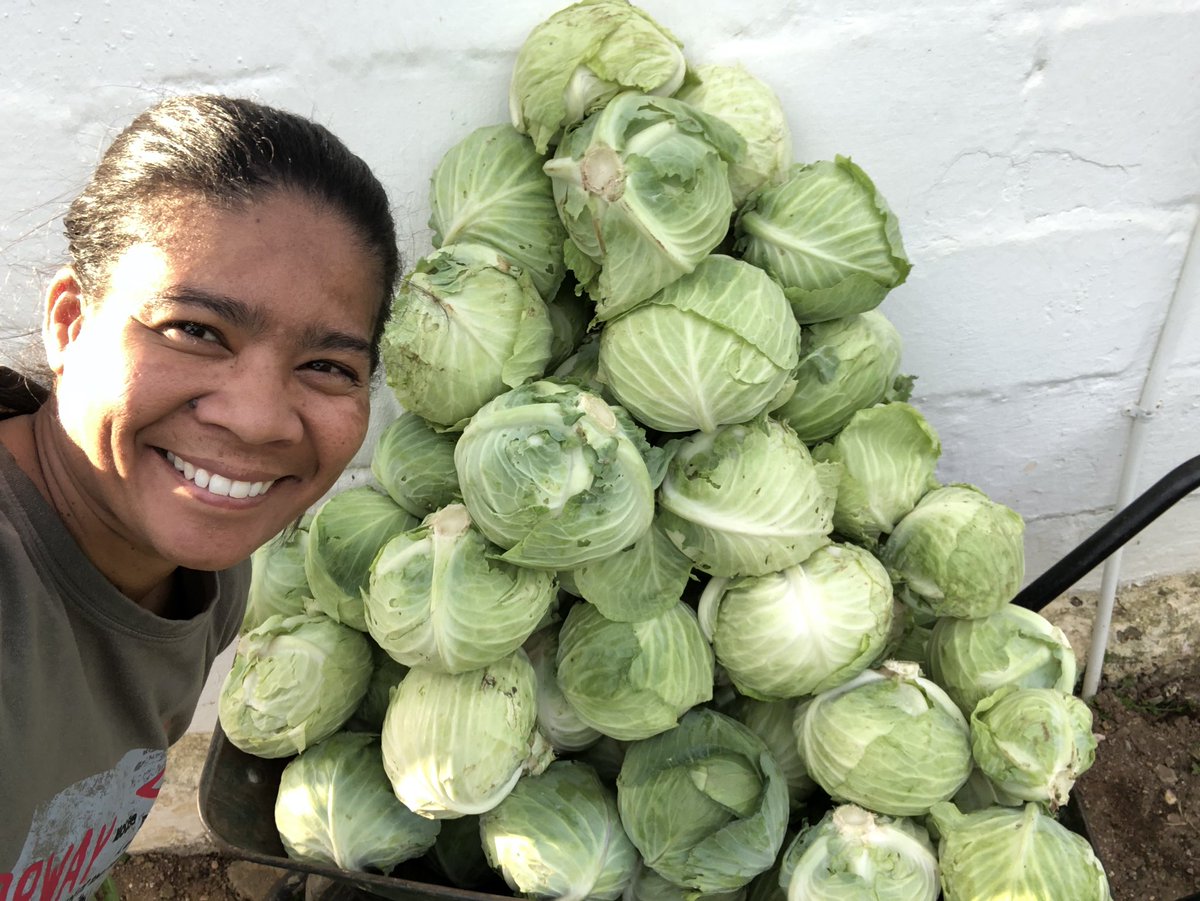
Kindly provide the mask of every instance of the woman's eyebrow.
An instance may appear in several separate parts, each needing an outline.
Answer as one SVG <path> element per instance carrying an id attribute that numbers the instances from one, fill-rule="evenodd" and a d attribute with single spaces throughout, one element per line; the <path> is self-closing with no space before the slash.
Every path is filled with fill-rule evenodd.
<path id="1" fill-rule="evenodd" d="M 370 341 L 362 337 L 343 331 L 326 329 L 318 326 L 309 326 L 300 334 L 299 346 L 316 351 L 334 351 L 358 354 L 369 357 L 371 353 L 371 346 Z"/>
<path id="2" fill-rule="evenodd" d="M 151 307 L 173 304 L 196 307 L 207 311 L 237 327 L 253 333 L 265 330 L 267 323 L 262 311 L 237 298 L 184 285 L 172 285 L 150 301 Z M 334 329 L 328 329 L 318 325 L 310 325 L 299 333 L 296 345 L 307 350 L 348 352 L 370 357 L 372 352 L 369 338 Z"/>
<path id="3" fill-rule="evenodd" d="M 154 306 L 170 303 L 201 308 L 238 327 L 250 331 L 262 331 L 265 327 L 266 323 L 262 313 L 243 301 L 230 296 L 203 290 L 185 285 L 171 285 L 150 303 Z"/>

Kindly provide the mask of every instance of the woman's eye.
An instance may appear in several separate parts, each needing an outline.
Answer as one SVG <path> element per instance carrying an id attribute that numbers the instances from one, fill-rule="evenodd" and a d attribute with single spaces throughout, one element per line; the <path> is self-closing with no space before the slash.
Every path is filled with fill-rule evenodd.
<path id="1" fill-rule="evenodd" d="M 360 383 L 356 372 L 340 364 L 326 360 L 315 360 L 304 365 L 309 370 L 339 378 L 355 385 Z"/>
<path id="2" fill-rule="evenodd" d="M 167 323 L 162 329 L 163 334 L 172 337 L 186 338 L 190 340 L 216 343 L 220 341 L 219 335 L 212 329 L 202 324 L 189 321 Z"/>

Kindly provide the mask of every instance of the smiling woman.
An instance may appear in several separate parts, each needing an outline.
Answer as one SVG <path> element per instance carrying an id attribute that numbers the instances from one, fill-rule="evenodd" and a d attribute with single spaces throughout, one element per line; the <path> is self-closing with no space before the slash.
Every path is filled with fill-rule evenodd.
<path id="1" fill-rule="evenodd" d="M 111 266 L 104 295 L 89 304 L 72 272 L 64 271 L 50 288 L 47 316 L 47 356 L 56 374 L 56 417 L 34 417 L 33 433 L 48 494 L 58 508 L 70 510 L 76 539 L 114 583 L 133 598 L 160 604 L 167 577 L 179 565 L 206 570 L 221 570 L 246 557 L 326 492 L 360 445 L 367 425 L 371 334 L 380 304 L 379 268 L 348 224 L 294 191 L 275 191 L 243 208 L 215 209 L 205 205 L 157 224 L 151 237 L 126 249 Z M 260 485 L 256 497 L 235 497 L 234 487 Z"/>
<path id="2" fill-rule="evenodd" d="M 0 368 L 0 793 L 6 821 L 0 832 L 0 897 L 88 896 L 137 830 L 157 795 L 168 745 L 183 734 L 213 659 L 235 636 L 246 600 L 249 554 L 302 514 L 330 488 L 364 440 L 377 346 L 399 265 L 386 194 L 367 166 L 321 125 L 259 104 L 209 95 L 167 99 L 136 119 L 115 141 L 65 219 L 71 259 L 45 292 L 42 335 L 53 381 L 44 387 Z"/>

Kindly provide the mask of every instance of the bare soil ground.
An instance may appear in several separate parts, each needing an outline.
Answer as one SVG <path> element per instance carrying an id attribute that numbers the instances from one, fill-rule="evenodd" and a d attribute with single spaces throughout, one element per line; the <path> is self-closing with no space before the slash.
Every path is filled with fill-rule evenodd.
<path id="1" fill-rule="evenodd" d="M 1103 737 L 1098 747 L 1096 763 L 1076 784 L 1093 843 L 1108 873 L 1115 901 L 1176 901 L 1200 891 L 1200 664 L 1194 664 L 1191 672 L 1164 680 L 1153 676 L 1131 677 L 1103 687 L 1093 700 L 1095 732 Z"/>
<path id="2" fill-rule="evenodd" d="M 230 861 L 216 854 L 196 855 L 179 855 L 167 853 L 132 854 L 114 869 L 112 876 L 123 901 L 172 901 L 186 899 L 190 901 L 251 901 L 231 884 L 226 871 Z"/>

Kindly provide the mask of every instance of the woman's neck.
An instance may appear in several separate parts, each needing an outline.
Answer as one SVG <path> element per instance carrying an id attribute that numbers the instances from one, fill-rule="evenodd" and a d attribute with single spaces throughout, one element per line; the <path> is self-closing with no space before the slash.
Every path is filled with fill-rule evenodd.
<path id="1" fill-rule="evenodd" d="M 70 534 L 99 571 L 120 591 L 140 606 L 158 615 L 169 615 L 172 576 L 176 567 L 166 561 L 140 551 L 119 535 L 89 501 L 71 475 L 68 453 L 64 453 L 63 442 L 67 438 L 59 427 L 52 400 L 34 414 L 13 417 L 0 422 L 0 442 L 6 446 L 17 464 L 56 511 Z"/>

